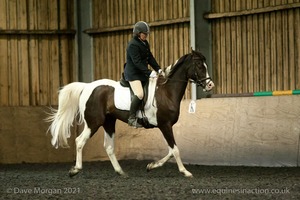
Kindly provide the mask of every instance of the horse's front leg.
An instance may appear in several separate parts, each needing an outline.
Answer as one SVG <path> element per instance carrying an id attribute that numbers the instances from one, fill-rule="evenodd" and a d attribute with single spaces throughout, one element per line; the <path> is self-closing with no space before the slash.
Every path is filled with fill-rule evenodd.
<path id="1" fill-rule="evenodd" d="M 173 156 L 175 157 L 178 167 L 180 172 L 184 174 L 185 177 L 193 177 L 193 175 L 187 170 L 186 169 L 183 164 L 181 159 L 178 147 L 175 144 L 174 147 L 172 149 Z"/>
<path id="2" fill-rule="evenodd" d="M 186 177 L 193 177 L 193 175 L 187 170 L 186 169 L 183 164 L 180 155 L 180 153 L 175 141 L 172 128 L 172 125 L 165 123 L 163 126 L 159 127 L 163 134 L 169 146 L 169 151 L 168 155 L 161 160 L 157 162 L 150 163 L 147 167 L 148 170 L 153 169 L 157 167 L 161 166 L 166 162 L 167 162 L 173 155 L 176 161 L 180 172 Z"/>
<path id="3" fill-rule="evenodd" d="M 173 157 L 173 153 L 172 148 L 169 147 L 169 151 L 168 153 L 165 157 L 158 161 L 155 161 L 147 165 L 147 171 L 150 171 L 151 170 L 162 166 L 169 160 Z"/>

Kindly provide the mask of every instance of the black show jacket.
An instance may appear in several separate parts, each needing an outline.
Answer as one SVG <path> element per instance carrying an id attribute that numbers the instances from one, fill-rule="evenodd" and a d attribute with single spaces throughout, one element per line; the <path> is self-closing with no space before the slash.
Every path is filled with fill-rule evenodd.
<path id="1" fill-rule="evenodd" d="M 140 80 L 141 81 L 148 81 L 149 76 L 151 72 L 152 71 L 148 69 L 148 63 L 155 71 L 159 71 L 160 67 L 155 59 L 152 54 L 150 50 L 149 44 L 147 40 L 143 42 L 137 37 L 139 36 L 134 36 L 129 42 L 126 51 L 126 62 L 124 71 L 125 79 L 128 81 Z"/>

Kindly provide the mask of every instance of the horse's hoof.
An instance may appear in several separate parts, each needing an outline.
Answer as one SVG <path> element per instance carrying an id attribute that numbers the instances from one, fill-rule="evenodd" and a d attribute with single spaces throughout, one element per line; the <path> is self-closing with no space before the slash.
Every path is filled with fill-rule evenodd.
<path id="1" fill-rule="evenodd" d="M 184 176 L 188 178 L 193 178 L 193 176 L 190 172 L 186 170 L 187 171 L 180 172 L 183 173 Z"/>
<path id="2" fill-rule="evenodd" d="M 151 163 L 149 164 L 148 164 L 146 168 L 147 172 L 149 172 L 154 168 L 152 166 L 154 165 Z"/>
<path id="3" fill-rule="evenodd" d="M 125 179 L 129 178 L 129 175 L 128 174 L 123 172 L 123 174 L 120 174 L 121 177 Z"/>
<path id="4" fill-rule="evenodd" d="M 80 172 L 80 169 L 73 167 L 69 170 L 69 177 L 72 177 L 76 175 Z"/>
<path id="5" fill-rule="evenodd" d="M 128 174 L 123 171 L 116 171 L 116 173 L 120 176 L 125 178 L 129 177 Z"/>

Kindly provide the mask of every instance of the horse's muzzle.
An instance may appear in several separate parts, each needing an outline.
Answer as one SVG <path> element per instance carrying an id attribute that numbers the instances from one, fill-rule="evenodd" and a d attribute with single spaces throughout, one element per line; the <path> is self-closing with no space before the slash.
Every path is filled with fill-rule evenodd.
<path id="1" fill-rule="evenodd" d="M 204 89 L 204 90 L 208 92 L 208 91 L 212 90 L 215 85 L 214 84 L 212 80 L 206 80 L 208 81 Z"/>
<path id="2" fill-rule="evenodd" d="M 205 78 L 201 80 L 197 81 L 197 86 L 200 86 L 204 89 L 202 90 L 207 92 L 211 90 L 213 90 L 211 89 L 215 86 L 211 78 L 210 77 L 206 77 L 208 78 Z"/>

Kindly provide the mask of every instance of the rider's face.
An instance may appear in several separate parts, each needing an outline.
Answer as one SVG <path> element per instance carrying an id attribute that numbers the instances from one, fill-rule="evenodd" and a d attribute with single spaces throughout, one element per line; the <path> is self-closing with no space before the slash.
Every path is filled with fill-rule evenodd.
<path id="1" fill-rule="evenodd" d="M 143 42 L 144 41 L 147 39 L 148 34 L 146 33 L 140 33 L 140 38 Z"/>

